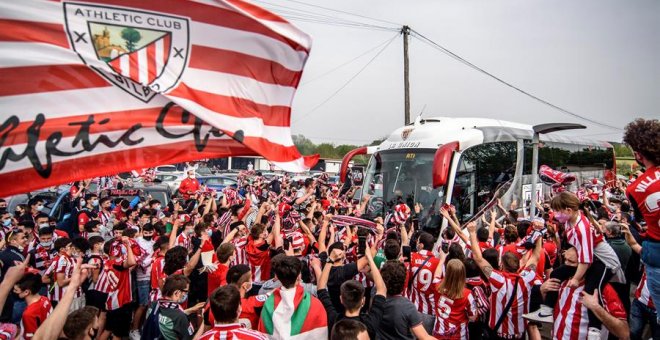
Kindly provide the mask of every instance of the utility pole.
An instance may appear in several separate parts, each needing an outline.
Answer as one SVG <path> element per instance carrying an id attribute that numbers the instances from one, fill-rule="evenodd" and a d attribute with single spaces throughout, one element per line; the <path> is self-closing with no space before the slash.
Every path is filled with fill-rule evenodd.
<path id="1" fill-rule="evenodd" d="M 405 125 L 411 124 L 410 107 L 410 99 L 409 76 L 409 67 L 408 44 L 408 40 L 410 33 L 410 27 L 405 24 L 402 28 L 401 32 L 403 35 L 404 61 L 404 110 L 405 118 L 404 116 Z"/>

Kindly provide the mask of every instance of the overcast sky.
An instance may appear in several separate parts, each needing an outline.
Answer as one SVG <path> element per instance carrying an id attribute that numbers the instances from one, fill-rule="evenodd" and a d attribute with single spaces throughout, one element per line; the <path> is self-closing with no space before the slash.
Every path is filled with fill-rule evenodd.
<path id="1" fill-rule="evenodd" d="M 302 134 L 316 142 L 329 141 L 338 144 L 363 144 L 386 135 L 404 123 L 402 38 L 398 37 L 361 73 L 333 98 L 316 108 L 342 86 L 373 58 L 380 48 L 320 78 L 324 74 L 395 36 L 396 32 L 313 23 L 291 17 L 294 9 L 376 25 L 392 27 L 397 26 L 303 5 L 298 1 L 407 25 L 450 50 L 499 77 L 560 107 L 607 124 L 622 127 L 635 117 L 660 118 L 660 0 L 617 1 L 608 0 L 554 1 L 474 1 L 332 0 L 263 0 L 255 3 L 287 17 L 313 37 L 313 46 L 292 110 L 293 134 Z M 423 117 L 435 116 L 496 118 L 531 124 L 554 122 L 577 122 L 588 126 L 580 135 L 620 142 L 622 132 L 579 120 L 542 104 L 454 60 L 415 38 L 410 38 L 411 110 L 413 119 L 423 110 Z"/>

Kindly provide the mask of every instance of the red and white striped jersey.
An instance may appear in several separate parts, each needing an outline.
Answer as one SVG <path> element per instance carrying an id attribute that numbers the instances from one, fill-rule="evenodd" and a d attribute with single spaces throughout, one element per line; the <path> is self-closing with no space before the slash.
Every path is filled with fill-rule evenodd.
<path id="1" fill-rule="evenodd" d="M 247 265 L 249 264 L 246 251 L 245 252 L 245 247 L 247 244 L 247 235 L 242 237 L 236 237 L 230 242 L 235 246 L 236 252 L 236 259 L 230 262 L 230 267 L 239 264 Z"/>
<path id="2" fill-rule="evenodd" d="M 584 288 L 584 285 L 574 288 L 567 288 L 568 281 L 564 281 L 561 286 L 559 292 L 559 298 L 554 308 L 554 316 L 553 339 L 574 340 L 586 340 L 589 326 L 588 310 L 582 303 L 581 294 Z M 602 291 L 601 298 L 603 302 L 603 306 L 613 317 L 624 320 L 628 319 L 622 303 L 615 291 L 609 284 L 606 284 Z"/>
<path id="3" fill-rule="evenodd" d="M 53 289 L 49 291 L 51 301 L 59 301 L 63 296 L 67 289 L 67 286 L 61 287 L 56 283 L 57 274 L 64 274 L 65 278 L 71 278 L 75 264 L 72 258 L 66 254 L 58 254 L 54 259 L 50 267 L 46 270 L 45 274 L 49 275 L 51 268 L 55 281 Z M 74 297 L 77 298 L 82 296 L 82 291 L 79 286 Z"/>
<path id="4" fill-rule="evenodd" d="M 98 291 L 102 293 L 109 293 L 117 288 L 118 282 L 119 284 L 119 279 L 115 273 L 110 266 L 110 261 L 106 260 L 105 261 L 104 265 L 101 269 L 98 279 L 93 289 Z"/>
<path id="5" fill-rule="evenodd" d="M 188 253 L 192 252 L 193 249 L 191 239 L 189 235 L 184 231 L 185 232 L 183 232 L 177 236 L 175 244 L 177 246 L 181 246 L 187 249 Z"/>
<path id="6" fill-rule="evenodd" d="M 565 232 L 568 243 L 575 247 L 578 255 L 578 263 L 593 263 L 593 250 L 599 243 L 603 241 L 603 236 L 598 233 L 592 228 L 588 219 L 580 212 L 579 218 L 575 226 L 570 226 L 570 221 L 565 224 Z"/>
<path id="7" fill-rule="evenodd" d="M 411 287 L 407 294 L 412 303 L 415 304 L 419 312 L 427 314 L 434 315 L 436 302 L 435 301 L 436 293 L 433 286 L 434 274 L 439 262 L 432 252 L 425 250 L 412 253 L 411 257 L 409 273 L 411 279 L 413 279 Z M 413 275 L 419 270 L 418 274 L 413 278 Z"/>
<path id="8" fill-rule="evenodd" d="M 131 273 L 131 268 L 123 268 L 124 260 L 120 258 L 116 259 L 107 261 L 109 270 L 117 277 L 118 281 L 115 291 L 109 291 L 106 306 L 107 311 L 119 309 L 133 300 L 132 294 Z"/>
<path id="9" fill-rule="evenodd" d="M 374 287 L 374 283 L 373 280 L 369 279 L 369 278 L 366 274 L 362 272 L 358 272 L 358 273 L 353 279 L 361 283 L 365 288 Z"/>
<path id="10" fill-rule="evenodd" d="M 238 323 L 233 324 L 217 324 L 210 330 L 203 334 L 199 340 L 267 340 L 268 338 L 266 334 L 253 330 L 245 328 Z"/>
<path id="11" fill-rule="evenodd" d="M 437 294 L 436 298 L 437 302 L 435 306 L 435 323 L 433 333 L 434 336 L 444 339 L 468 339 L 468 327 L 469 317 L 475 316 L 477 312 L 476 300 L 472 293 L 468 288 L 463 288 L 463 297 L 456 299 L 451 299 L 443 294 Z M 433 285 L 435 291 L 437 286 Z"/>
<path id="12" fill-rule="evenodd" d="M 490 303 L 490 316 L 488 324 L 491 329 L 494 328 L 507 303 L 512 296 L 517 276 L 518 278 L 518 287 L 511 307 L 504 319 L 497 333 L 505 337 L 520 337 L 525 330 L 525 324 L 522 315 L 528 312 L 528 303 L 532 285 L 541 283 L 537 280 L 536 272 L 526 269 L 517 274 L 494 270 L 491 274 L 489 280 L 491 290 Z"/>
<path id="13" fill-rule="evenodd" d="M 635 292 L 635 298 L 640 302 L 646 306 L 650 308 L 655 309 L 654 302 L 653 304 L 652 298 L 649 291 L 646 278 L 646 271 L 644 271 L 642 277 L 638 286 Z"/>

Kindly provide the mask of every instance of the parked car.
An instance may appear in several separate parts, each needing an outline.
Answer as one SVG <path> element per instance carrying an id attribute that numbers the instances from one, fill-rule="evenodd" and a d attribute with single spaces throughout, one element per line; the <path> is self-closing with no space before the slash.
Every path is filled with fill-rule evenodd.
<path id="1" fill-rule="evenodd" d="M 169 173 L 160 173 L 155 176 L 155 182 L 159 182 L 165 185 L 167 185 L 171 194 L 175 194 L 177 192 L 182 180 L 186 178 L 186 173 L 182 172 L 173 172 Z"/>
<path id="2" fill-rule="evenodd" d="M 224 176 L 205 176 L 207 177 L 202 177 L 198 179 L 201 184 L 205 184 L 207 188 L 217 191 L 222 191 L 225 187 L 234 185 L 234 186 L 238 185 L 238 181 L 232 178 Z"/>
<path id="3" fill-rule="evenodd" d="M 71 197 L 69 193 L 70 187 L 71 186 L 65 185 L 45 190 L 41 190 L 12 196 L 7 200 L 8 206 L 8 211 L 13 212 L 19 204 L 27 204 L 29 200 L 36 197 L 44 201 L 44 207 L 42 212 L 53 218 L 57 221 L 57 228 L 69 232 L 75 220 L 75 216 L 72 216 L 72 206 Z"/>
<path id="4" fill-rule="evenodd" d="M 174 165 L 162 165 L 155 168 L 155 173 L 157 174 L 161 173 L 165 173 L 178 172 L 179 171 L 177 167 Z"/>

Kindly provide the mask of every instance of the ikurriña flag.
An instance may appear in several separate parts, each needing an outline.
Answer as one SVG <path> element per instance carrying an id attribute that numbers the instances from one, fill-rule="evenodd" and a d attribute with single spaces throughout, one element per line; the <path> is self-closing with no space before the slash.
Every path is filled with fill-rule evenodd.
<path id="1" fill-rule="evenodd" d="M 302 157 L 291 139 L 290 122 L 291 104 L 311 47 L 310 37 L 280 17 L 246 2 L 234 0 L 170 0 L 148 1 L 115 0 L 93 1 L 45 1 L 24 0 L 0 2 L 0 178 L 0 197 L 71 181 L 168 163 L 207 158 L 248 155 L 260 155 L 287 171 L 301 171 L 310 168 L 319 157 Z"/>

